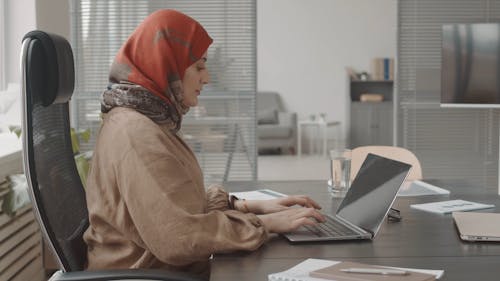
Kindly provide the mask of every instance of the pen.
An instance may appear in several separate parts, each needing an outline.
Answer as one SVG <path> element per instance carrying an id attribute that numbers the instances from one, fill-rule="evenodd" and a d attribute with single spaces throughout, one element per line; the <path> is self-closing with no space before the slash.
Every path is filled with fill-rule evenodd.
<path id="1" fill-rule="evenodd" d="M 407 275 L 408 271 L 392 269 L 376 268 L 347 268 L 345 269 L 340 269 L 340 271 L 348 273 L 353 273 L 370 274 L 391 275 Z"/>

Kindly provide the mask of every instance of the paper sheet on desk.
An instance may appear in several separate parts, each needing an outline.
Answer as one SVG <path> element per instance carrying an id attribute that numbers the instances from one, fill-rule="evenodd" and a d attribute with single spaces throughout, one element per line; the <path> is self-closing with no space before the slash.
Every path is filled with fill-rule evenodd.
<path id="1" fill-rule="evenodd" d="M 268 281 L 284 281 L 288 280 L 301 281 L 324 281 L 325 279 L 316 278 L 309 276 L 309 272 L 330 266 L 335 265 L 341 261 L 337 261 L 318 259 L 312 259 L 310 258 L 289 269 L 285 271 L 271 274 L 268 275 Z M 436 280 L 437 279 L 441 278 L 444 273 L 444 270 L 434 270 L 420 269 L 410 268 L 390 267 L 386 267 L 389 268 L 398 269 L 418 272 L 431 274 L 436 276 Z"/>
<path id="2" fill-rule="evenodd" d="M 435 195 L 450 194 L 450 191 L 444 189 L 423 181 L 417 180 L 412 181 L 405 181 L 398 192 L 397 196 L 402 197 L 416 196 L 431 195 Z"/>
<path id="3" fill-rule="evenodd" d="M 456 200 L 451 200 L 435 202 L 420 204 L 413 204 L 409 207 L 413 208 L 434 213 L 447 214 L 457 211 L 468 211 L 484 209 L 491 208 L 495 207 L 495 205 L 489 204 L 485 204 L 458 199 Z"/>
<path id="4" fill-rule="evenodd" d="M 261 189 L 257 190 L 244 192 L 232 192 L 228 194 L 233 195 L 240 199 L 253 200 L 263 200 L 274 199 L 278 197 L 286 197 L 287 195 L 268 189 Z"/>

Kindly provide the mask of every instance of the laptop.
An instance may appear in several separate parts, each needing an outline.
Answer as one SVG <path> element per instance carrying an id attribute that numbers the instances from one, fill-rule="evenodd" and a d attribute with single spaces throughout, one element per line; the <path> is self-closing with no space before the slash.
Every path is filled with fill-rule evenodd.
<path id="1" fill-rule="evenodd" d="M 469 212 L 453 212 L 452 215 L 461 239 L 465 241 L 500 241 L 500 223 L 495 223 L 500 221 L 500 213 L 491 213 Z"/>
<path id="2" fill-rule="evenodd" d="M 411 168 L 411 165 L 377 155 L 369 153 L 363 163 L 351 186 L 334 214 L 326 214 L 327 221 L 316 226 L 304 226 L 290 233 L 282 234 L 291 242 L 305 242 L 342 240 L 373 239 L 376 235 L 390 208 L 396 197 L 397 192 L 405 180 Z"/>

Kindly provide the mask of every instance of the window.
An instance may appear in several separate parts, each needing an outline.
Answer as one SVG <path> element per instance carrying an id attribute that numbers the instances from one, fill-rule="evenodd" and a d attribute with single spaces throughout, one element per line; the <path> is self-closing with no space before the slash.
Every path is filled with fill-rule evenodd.
<path id="1" fill-rule="evenodd" d="M 91 150 L 100 125 L 100 96 L 107 84 L 109 67 L 117 51 L 138 24 L 153 11 L 164 8 L 176 9 L 190 15 L 201 23 L 213 38 L 214 42 L 208 51 L 208 66 L 211 76 L 211 83 L 205 87 L 198 107 L 193 109 L 184 117 L 182 130 L 186 141 L 194 151 L 203 170 L 206 182 L 218 182 L 230 180 L 256 180 L 257 167 L 255 107 L 256 91 L 256 0 L 221 0 L 217 1 L 179 0 L 123 0 L 119 1 L 83 0 L 71 0 L 71 40 L 75 55 L 76 77 L 76 86 L 71 105 L 72 125 L 78 129 L 91 129 L 91 142 L 81 146 L 82 150 Z"/>
<path id="2" fill-rule="evenodd" d="M 491 109 L 450 109 L 440 108 L 441 42 L 442 23 L 455 23 L 498 22 L 500 18 L 500 1 L 458 1 L 436 0 L 431 1 L 405 0 L 398 2 L 398 47 L 397 107 L 398 111 L 398 145 L 408 148 L 417 155 L 422 164 L 424 177 L 444 179 L 467 179 L 472 186 L 485 187 L 496 185 L 498 174 L 498 130 L 499 111 Z"/>

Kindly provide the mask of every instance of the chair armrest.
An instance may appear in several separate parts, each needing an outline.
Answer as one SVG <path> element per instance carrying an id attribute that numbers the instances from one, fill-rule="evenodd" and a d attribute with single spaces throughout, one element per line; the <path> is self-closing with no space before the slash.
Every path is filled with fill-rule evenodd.
<path id="1" fill-rule="evenodd" d="M 95 281 L 118 280 L 150 280 L 173 281 L 208 281 L 200 276 L 185 273 L 154 269 L 120 269 L 116 270 L 81 271 L 69 272 L 56 271 L 48 281 Z"/>
<path id="2" fill-rule="evenodd" d="M 278 123 L 283 126 L 291 127 L 294 131 L 295 130 L 297 122 L 297 114 L 294 112 L 278 112 Z"/>

